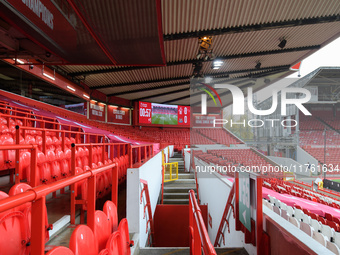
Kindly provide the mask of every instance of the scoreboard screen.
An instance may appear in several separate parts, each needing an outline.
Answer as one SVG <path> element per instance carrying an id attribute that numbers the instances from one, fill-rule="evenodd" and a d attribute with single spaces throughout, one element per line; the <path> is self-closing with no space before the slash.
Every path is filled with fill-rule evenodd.
<path id="1" fill-rule="evenodd" d="M 153 103 L 145 102 L 139 102 L 139 124 L 167 125 L 190 126 L 190 106 L 169 105 Z"/>

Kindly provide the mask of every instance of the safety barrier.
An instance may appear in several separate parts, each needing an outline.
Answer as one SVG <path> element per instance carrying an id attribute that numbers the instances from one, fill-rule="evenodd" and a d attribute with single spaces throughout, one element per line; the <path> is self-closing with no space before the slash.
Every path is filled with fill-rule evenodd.
<path id="1" fill-rule="evenodd" d="M 41 128 L 55 129 L 62 130 L 60 129 L 79 132 L 83 132 L 82 128 L 78 126 L 67 124 L 60 123 L 57 119 L 46 117 L 28 113 L 24 113 L 23 112 L 24 116 L 13 115 L 9 114 L 1 114 L 0 112 L 0 119 L 5 119 L 7 123 L 9 130 L 10 130 L 12 126 L 14 126 L 18 124 L 25 127 L 28 126 L 32 127 Z"/>
<path id="2" fill-rule="evenodd" d="M 128 162 L 127 153 L 131 145 L 123 143 L 99 143 L 97 144 L 72 144 L 71 149 L 71 175 L 73 176 L 80 172 L 90 168 L 96 168 L 105 164 L 109 164 L 113 162 L 117 164 L 117 169 L 112 169 L 112 172 L 108 171 L 100 175 L 98 175 L 96 187 L 97 191 L 96 196 L 98 198 L 107 194 L 110 188 L 115 190 L 115 196 L 110 199 L 117 205 L 118 183 L 125 179 L 127 166 Z M 81 222 L 84 222 L 84 212 L 86 211 L 87 199 L 87 193 L 85 192 L 87 183 L 85 182 L 78 185 L 71 185 L 71 223 L 74 224 L 75 220 L 76 205 L 81 205 Z M 109 186 L 111 182 L 111 187 Z"/>
<path id="3" fill-rule="evenodd" d="M 170 163 L 166 163 L 164 164 L 164 168 L 163 175 L 164 173 L 163 179 L 164 177 L 164 182 L 168 182 L 178 180 L 178 162 L 174 162 Z M 175 177 L 173 177 L 173 168 L 175 171 Z M 165 177 L 169 176 L 169 179 Z"/>
<path id="4" fill-rule="evenodd" d="M 142 145 L 132 145 L 129 150 L 129 159 L 130 157 L 129 165 L 130 169 L 133 165 L 137 164 L 141 164 L 145 162 L 145 161 L 153 156 L 153 145 L 151 144 L 144 144 Z"/>
<path id="5" fill-rule="evenodd" d="M 51 129 L 28 127 L 20 126 L 16 126 L 16 143 L 18 144 L 24 141 L 26 141 L 26 137 L 29 136 L 41 137 L 41 141 L 36 142 L 41 145 L 41 151 L 46 154 L 47 146 L 50 145 L 60 145 L 62 150 L 65 151 L 66 147 L 71 145 L 72 141 L 72 138 L 74 143 L 86 143 L 95 142 L 93 143 L 105 142 L 106 136 L 101 134 L 96 134 L 80 132 L 68 130 Z M 55 137 L 57 140 L 53 141 L 51 137 Z M 21 138 L 22 135 L 23 141 Z"/>
<path id="6" fill-rule="evenodd" d="M 222 217 L 217 234 L 214 245 L 216 247 L 220 247 L 220 237 L 222 237 L 223 244 L 225 245 L 224 228 L 225 224 L 226 224 L 228 228 L 228 232 L 230 233 L 230 230 L 228 218 L 227 219 L 230 210 L 231 208 L 234 217 L 235 219 L 235 212 L 233 204 L 233 202 L 235 194 L 235 182 L 234 182 L 230 191 L 226 205 Z"/>
<path id="7" fill-rule="evenodd" d="M 195 197 L 195 193 L 192 189 L 189 192 L 189 223 L 190 245 L 190 255 L 201 255 L 203 250 L 203 255 L 216 255 L 216 252 L 210 240 L 202 215 L 200 208 Z"/>
<path id="8" fill-rule="evenodd" d="M 32 219 L 31 223 L 34 227 L 32 230 L 30 242 L 31 250 L 31 254 L 38 255 L 44 255 L 45 239 L 45 224 L 46 212 L 45 208 L 46 198 L 48 194 L 71 185 L 73 186 L 82 181 L 87 181 L 87 224 L 94 232 L 95 222 L 96 187 L 96 178 L 99 174 L 111 169 L 113 177 L 115 175 L 114 170 L 118 168 L 116 163 L 111 163 L 111 164 L 94 169 L 90 169 L 85 172 L 46 185 L 42 185 L 22 193 L 0 200 L 0 212 L 3 212 L 24 204 L 28 202 L 32 202 L 32 211 L 31 215 Z M 112 188 L 112 197 L 117 197 L 116 190 Z"/>

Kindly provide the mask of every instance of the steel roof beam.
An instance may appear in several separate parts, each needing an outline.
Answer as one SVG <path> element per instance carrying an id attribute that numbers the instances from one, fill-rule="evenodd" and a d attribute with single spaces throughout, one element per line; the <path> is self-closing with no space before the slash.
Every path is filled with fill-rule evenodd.
<path id="1" fill-rule="evenodd" d="M 202 31 L 198 31 L 181 33 L 164 35 L 162 40 L 167 41 L 185 39 L 192 38 L 196 38 L 204 36 L 213 36 L 229 34 L 249 32 L 276 29 L 293 27 L 300 26 L 317 24 L 324 23 L 328 23 L 340 21 L 340 15 L 334 15 L 330 16 L 313 18 L 302 19 L 283 21 L 279 22 L 275 22 L 260 24 L 242 26 L 227 28 L 213 29 Z"/>
<path id="2" fill-rule="evenodd" d="M 239 54 L 236 54 L 224 56 L 219 56 L 215 58 L 223 60 L 243 58 L 258 56 L 278 54 L 294 52 L 313 50 L 317 50 L 321 48 L 321 45 L 311 45 L 313 46 L 308 46 L 293 48 L 288 48 L 265 51 Z M 109 73 L 126 71 L 142 69 L 149 68 L 165 68 L 163 67 L 138 66 L 134 67 L 128 66 L 130 67 L 111 68 L 100 70 L 85 71 L 79 72 L 68 73 L 68 75 L 72 77 L 79 76 L 83 76 Z M 186 64 L 193 64 L 199 62 L 206 62 L 202 60 L 193 59 L 186 60 L 171 62 L 167 62 L 167 66 L 181 65 Z M 210 63 L 211 61 L 205 61 Z"/>

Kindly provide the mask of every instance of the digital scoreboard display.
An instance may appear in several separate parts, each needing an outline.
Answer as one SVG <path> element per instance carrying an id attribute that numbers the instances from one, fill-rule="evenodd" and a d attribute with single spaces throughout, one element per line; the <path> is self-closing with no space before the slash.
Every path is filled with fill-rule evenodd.
<path id="1" fill-rule="evenodd" d="M 139 124 L 168 125 L 190 126 L 190 106 L 169 105 L 153 103 L 145 102 L 139 102 Z"/>

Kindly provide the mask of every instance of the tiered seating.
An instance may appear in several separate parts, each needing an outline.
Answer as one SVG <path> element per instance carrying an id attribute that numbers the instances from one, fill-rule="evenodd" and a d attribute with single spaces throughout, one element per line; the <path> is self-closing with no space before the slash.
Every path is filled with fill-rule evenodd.
<path id="1" fill-rule="evenodd" d="M 0 254 L 29 254 L 30 250 L 30 246 L 29 246 L 31 235 L 32 226 L 31 225 L 31 203 L 27 203 L 7 211 L 0 213 Z M 25 183 L 21 183 L 13 186 L 10 190 L 8 195 L 0 190 L 0 200 L 10 196 L 25 192 L 27 190 L 33 188 Z M 45 228 L 46 233 L 45 238 L 45 242 L 49 241 L 49 233 L 48 231 L 52 229 L 52 225 L 48 225 L 47 213 L 46 211 Z"/>
<path id="2" fill-rule="evenodd" d="M 275 178 L 270 178 L 272 179 L 265 179 L 263 183 L 263 186 L 279 193 L 282 193 L 291 195 L 312 201 L 329 206 L 334 207 L 332 208 L 340 209 L 340 201 L 333 198 L 308 189 L 303 188 L 300 186 L 290 182 L 284 181 L 279 180 Z"/>
<path id="3" fill-rule="evenodd" d="M 130 248 L 134 243 L 130 240 L 129 235 L 128 223 L 126 219 L 121 220 L 117 229 L 111 229 L 111 218 L 116 223 L 118 222 L 116 206 L 111 201 L 107 201 L 104 206 L 104 212 L 99 210 L 95 211 L 95 221 L 94 232 L 88 227 L 84 225 L 80 225 L 76 227 L 71 236 L 68 249 L 64 247 L 59 247 L 52 250 L 47 254 L 51 255 L 58 254 L 89 255 L 106 254 L 110 255 L 125 254 L 130 254 Z M 105 213 L 105 208 L 110 208 L 115 211 L 109 214 Z M 66 253 L 56 253 L 58 250 L 68 252 Z"/>
<path id="4" fill-rule="evenodd" d="M 212 140 L 216 143 L 223 144 L 229 146 L 231 145 L 229 144 L 241 144 L 242 142 L 230 134 L 224 129 L 220 128 L 197 128 L 199 129 L 194 129 L 199 133 L 207 137 Z"/>
<path id="5" fill-rule="evenodd" d="M 323 146 L 325 142 L 324 139 L 324 131 L 300 131 L 300 145 L 303 146 L 315 146 L 313 145 Z M 327 130 L 326 133 L 326 145 L 336 145 L 340 143 L 340 134 L 335 131 L 331 130 Z"/>
<path id="6" fill-rule="evenodd" d="M 192 129 L 190 133 L 190 143 L 193 144 L 215 144 L 215 142 L 203 136 L 198 132 L 197 133 L 196 129 Z"/>
<path id="7" fill-rule="evenodd" d="M 267 167 L 268 170 L 270 165 L 271 167 L 271 164 L 267 162 L 264 158 L 260 156 L 250 149 L 229 149 L 225 150 L 211 150 L 207 152 L 211 154 L 215 155 L 221 158 L 230 162 L 244 166 L 250 167 L 254 167 L 258 169 L 257 171 L 261 170 L 261 168 Z"/>
<path id="8" fill-rule="evenodd" d="M 308 147 L 303 148 L 311 155 L 317 159 L 317 160 L 323 164 L 325 164 L 328 169 L 327 174 L 339 174 L 340 172 L 340 168 L 339 170 L 340 164 L 340 152 L 338 148 L 334 147 L 327 147 L 326 152 L 326 162 L 324 162 L 325 160 L 324 156 L 325 152 L 324 148 L 320 147 L 318 148 Z M 320 171 L 322 170 L 321 168 Z"/>
<path id="9" fill-rule="evenodd" d="M 297 205 L 294 207 L 288 206 L 284 203 L 274 197 L 270 197 L 269 201 L 264 200 L 263 202 L 265 206 L 266 206 L 301 230 L 334 253 L 336 254 L 340 254 L 340 226 L 339 228 L 340 219 L 326 213 L 325 218 L 310 212 L 308 210 L 304 209 Z"/>
<path id="10" fill-rule="evenodd" d="M 325 126 L 324 124 L 317 119 L 315 117 L 317 116 L 313 113 L 315 112 L 312 112 L 312 116 L 307 116 L 300 112 L 299 117 L 299 129 L 302 130 L 324 130 Z"/>

